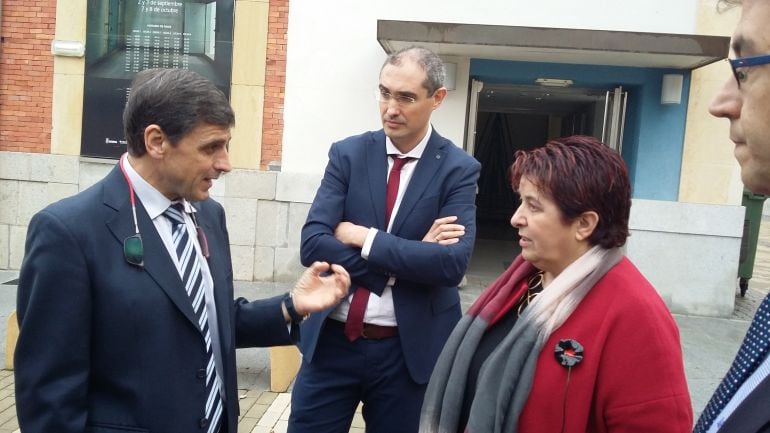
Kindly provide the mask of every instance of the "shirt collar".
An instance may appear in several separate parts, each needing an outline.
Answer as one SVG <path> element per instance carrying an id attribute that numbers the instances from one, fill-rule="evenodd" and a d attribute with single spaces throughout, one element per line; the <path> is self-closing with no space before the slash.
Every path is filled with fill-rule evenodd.
<path id="1" fill-rule="evenodd" d="M 137 198 L 141 201 L 150 218 L 153 220 L 164 213 L 165 211 L 173 202 L 167 198 L 160 192 L 143 178 L 132 166 L 128 158 L 128 154 L 124 153 L 121 157 L 124 168 L 133 188 Z M 180 199 L 188 213 L 196 211 L 186 199 Z"/>
<path id="2" fill-rule="evenodd" d="M 426 134 L 416 147 L 406 154 L 402 154 L 395 146 L 391 141 L 390 137 L 386 136 L 386 152 L 389 156 L 394 154 L 400 157 L 409 157 L 417 159 L 420 159 L 426 147 L 432 133 L 432 126 L 430 123 Z"/>

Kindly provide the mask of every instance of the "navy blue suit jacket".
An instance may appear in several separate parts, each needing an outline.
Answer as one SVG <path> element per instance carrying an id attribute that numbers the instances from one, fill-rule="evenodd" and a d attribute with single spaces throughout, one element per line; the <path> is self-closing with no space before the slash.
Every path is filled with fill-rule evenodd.
<path id="1" fill-rule="evenodd" d="M 340 264 L 351 274 L 352 289 L 361 286 L 381 295 L 390 276 L 397 277 L 392 292 L 400 339 L 407 366 L 414 381 L 420 384 L 427 383 L 438 355 L 461 314 L 457 286 L 462 279 L 470 260 L 476 232 L 475 197 L 480 164 L 434 130 L 412 176 L 394 220 L 391 233 L 387 233 L 384 221 L 387 171 L 387 160 L 384 131 L 380 130 L 348 138 L 333 144 L 329 152 L 329 162 L 302 232 L 301 259 L 305 267 L 317 260 Z M 379 229 L 367 260 L 362 258 L 360 249 L 344 245 L 334 237 L 334 229 L 341 221 Z M 465 234 L 458 243 L 447 246 L 421 241 L 437 217 L 457 215 L 459 224 L 465 225 Z M 314 314 L 302 326 L 303 339 L 300 346 L 307 361 L 311 363 L 319 333 L 330 311 Z"/>
<path id="2" fill-rule="evenodd" d="M 123 257 L 123 239 L 135 233 L 128 188 L 117 166 L 105 179 L 81 193 L 54 204 L 34 216 L 29 226 L 25 255 L 20 274 L 17 305 L 20 334 L 15 354 L 16 403 L 20 426 L 25 433 L 141 432 L 184 433 L 207 431 L 199 425 L 206 399 L 204 380 L 207 357 L 195 315 L 173 262 L 141 203 L 137 201 L 137 216 L 144 244 L 144 268 L 128 264 Z M 278 298 L 249 303 L 242 299 L 233 301 L 233 277 L 224 212 L 220 204 L 208 199 L 196 205 L 199 222 L 207 235 L 211 256 L 208 261 L 213 280 L 223 360 L 227 418 L 222 420 L 231 432 L 237 431 L 238 402 L 236 378 L 235 347 L 291 343 Z"/>

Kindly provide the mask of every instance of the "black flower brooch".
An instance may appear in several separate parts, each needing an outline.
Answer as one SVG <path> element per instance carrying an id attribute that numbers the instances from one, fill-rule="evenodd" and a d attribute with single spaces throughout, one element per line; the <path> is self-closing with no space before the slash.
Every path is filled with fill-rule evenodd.
<path id="1" fill-rule="evenodd" d="M 572 339 L 564 339 L 559 341 L 555 348 L 555 356 L 557 361 L 563 366 L 570 368 L 576 365 L 582 361 L 584 348 L 580 343 Z"/>

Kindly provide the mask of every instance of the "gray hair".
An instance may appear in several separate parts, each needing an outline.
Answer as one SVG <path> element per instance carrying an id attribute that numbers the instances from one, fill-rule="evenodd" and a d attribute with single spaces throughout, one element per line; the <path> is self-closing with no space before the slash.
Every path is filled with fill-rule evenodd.
<path id="1" fill-rule="evenodd" d="M 145 154 L 144 132 L 148 125 L 157 124 L 167 136 L 173 146 L 199 124 L 207 124 L 232 127 L 235 123 L 234 113 L 225 95 L 211 81 L 192 71 L 181 69 L 148 69 L 140 72 L 134 78 L 127 103 L 123 113 L 123 122 L 128 152 L 133 156 L 141 156 Z"/>
<path id="2" fill-rule="evenodd" d="M 445 76 L 445 69 L 444 64 L 438 55 L 426 48 L 414 46 L 410 46 L 399 50 L 390 54 L 383 64 L 380 71 L 387 65 L 401 66 L 405 60 L 413 61 L 420 66 L 422 70 L 426 72 L 426 78 L 422 86 L 427 90 L 429 96 L 433 95 L 437 89 L 443 87 Z"/>

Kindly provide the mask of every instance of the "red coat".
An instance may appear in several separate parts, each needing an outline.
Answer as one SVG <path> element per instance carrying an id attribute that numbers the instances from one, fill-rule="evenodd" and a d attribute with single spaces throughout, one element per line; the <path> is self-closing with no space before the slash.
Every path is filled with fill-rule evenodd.
<path id="1" fill-rule="evenodd" d="M 519 421 L 519 433 L 561 433 L 562 429 L 567 368 L 555 361 L 554 349 L 560 339 L 575 339 L 584 346 L 584 359 L 572 369 L 566 400 L 566 425 L 563 433 L 597 433 L 601 432 L 624 433 L 690 433 L 693 425 L 692 408 L 684 372 L 678 328 L 664 303 L 653 287 L 627 258 L 623 258 L 591 290 L 566 322 L 550 336 L 538 359 L 532 389 Z"/>

